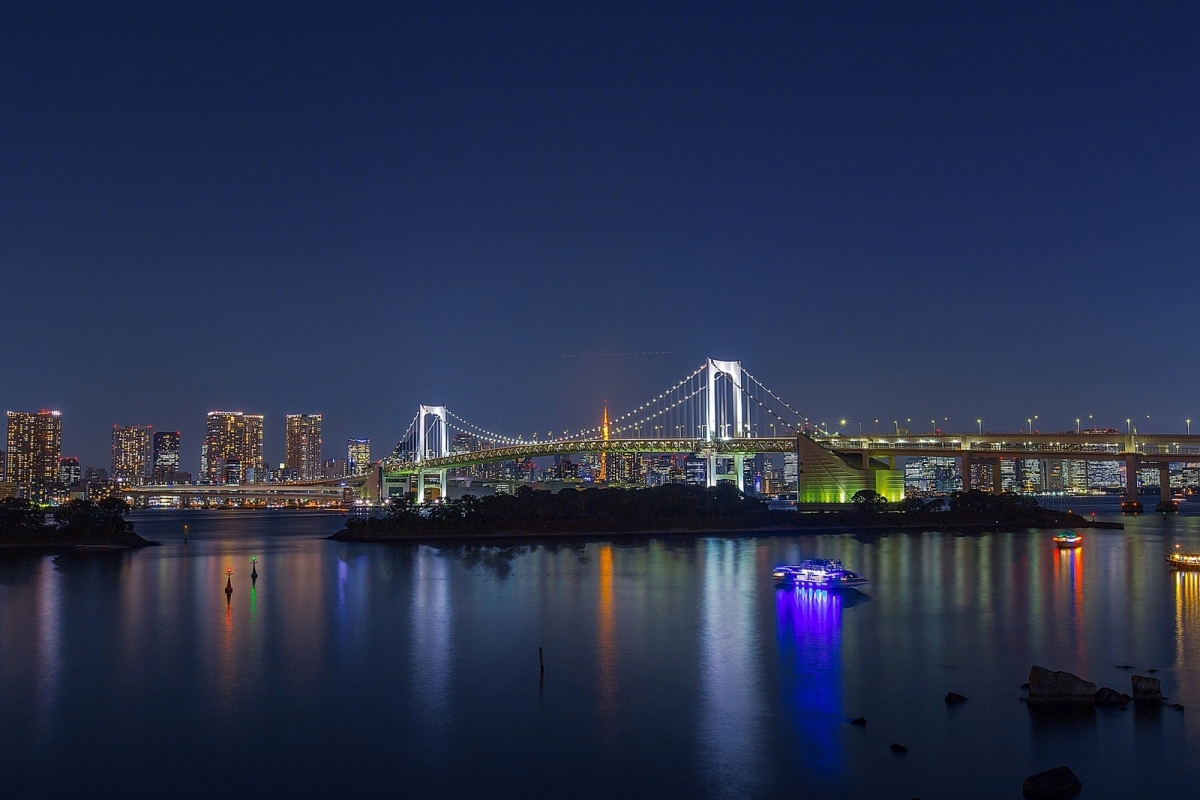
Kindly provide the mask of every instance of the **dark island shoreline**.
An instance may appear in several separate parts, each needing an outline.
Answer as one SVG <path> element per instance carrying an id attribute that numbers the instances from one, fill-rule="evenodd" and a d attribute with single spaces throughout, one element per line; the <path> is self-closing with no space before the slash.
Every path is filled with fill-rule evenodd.
<path id="1" fill-rule="evenodd" d="M 722 536 L 729 537 L 856 533 L 880 535 L 934 531 L 977 533 L 1010 529 L 1125 528 L 1121 523 L 1096 522 L 1072 513 L 1045 509 L 1029 498 L 972 491 L 953 496 L 948 511 L 930 511 L 923 503 L 888 504 L 873 493 L 861 493 L 847 510 L 811 512 L 769 511 L 764 502 L 745 496 L 727 484 L 719 487 L 667 486 L 650 489 L 594 489 L 555 493 L 522 490 L 515 495 L 468 498 L 436 505 L 417 506 L 411 497 L 393 501 L 385 517 L 349 518 L 345 527 L 328 538 L 334 541 L 372 543 L 450 543 L 615 538 Z"/>
<path id="2" fill-rule="evenodd" d="M 11 497 L 0 500 L 0 553 L 51 554 L 67 551 L 89 551 L 98 552 L 154 546 L 160 544 L 145 539 L 134 532 L 132 523 L 125 519 L 130 509 L 127 503 L 119 499 L 110 498 L 96 502 L 85 500 L 72 500 L 55 509 L 53 522 L 48 524 L 45 510 L 24 499 Z"/>

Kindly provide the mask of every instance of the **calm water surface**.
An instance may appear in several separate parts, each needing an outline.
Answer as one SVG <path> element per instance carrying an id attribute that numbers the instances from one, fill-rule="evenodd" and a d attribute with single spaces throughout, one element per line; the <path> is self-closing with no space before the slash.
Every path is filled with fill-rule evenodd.
<path id="1" fill-rule="evenodd" d="M 1084 780 L 1084 797 L 1183 797 L 1200 784 L 1200 573 L 1174 574 L 1162 562 L 1169 544 L 1200 551 L 1200 516 L 1140 517 L 1124 531 L 1087 531 L 1081 551 L 1058 552 L 1046 532 L 620 540 L 506 549 L 341 544 L 324 540 L 343 520 L 320 513 L 166 512 L 137 515 L 138 530 L 165 546 L 129 553 L 0 560 L 0 795 L 120 794 L 125 796 L 304 795 L 555 797 L 661 796 L 895 798 L 1019 797 L 1025 775 L 1066 763 Z M 1130 670 L 1156 668 L 1166 693 L 1188 711 L 1101 711 L 1068 720 L 1035 717 L 1018 698 L 1031 662 L 1069 671 L 1128 692 Z M 772 565 L 820 555 L 840 558 L 873 580 L 864 594 L 777 590 L 769 579 Z M 941 698 L 952 689 L 972 699 L 948 709 Z M 232 603 L 223 594 L 226 567 L 234 567 Z M 538 647 L 546 652 L 546 676 L 539 680 Z M 258 558 L 259 580 L 249 581 L 251 555 Z M 865 730 L 846 723 L 860 714 L 870 720 Z M 893 741 L 910 748 L 905 756 L 888 751 Z"/>

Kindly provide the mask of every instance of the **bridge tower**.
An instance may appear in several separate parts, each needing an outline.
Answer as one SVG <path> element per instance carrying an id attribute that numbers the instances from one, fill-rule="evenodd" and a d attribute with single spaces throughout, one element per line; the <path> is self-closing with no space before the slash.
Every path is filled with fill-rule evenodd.
<path id="1" fill-rule="evenodd" d="M 418 466 L 417 475 L 417 502 L 423 502 L 424 498 L 426 472 L 420 468 L 420 464 L 427 459 L 444 457 L 450 454 L 449 439 L 449 429 L 447 423 L 447 412 L 445 406 L 429 406 L 420 404 L 417 422 L 417 445 L 414 459 Z M 444 501 L 447 493 L 447 469 L 435 470 L 438 477 L 439 497 Z M 428 438 L 430 417 L 434 417 L 436 428 L 431 443 Z M 432 454 L 428 451 L 432 443 Z"/>
<path id="2" fill-rule="evenodd" d="M 745 426 L 748 399 L 744 388 L 740 361 L 724 361 L 708 358 L 706 367 L 707 377 L 705 404 L 705 440 L 710 443 L 719 440 L 744 438 L 747 432 Z M 731 435 L 723 435 L 727 432 L 718 428 L 723 424 L 718 411 L 718 378 L 722 375 L 728 376 L 732 389 L 732 403 L 733 419 Z M 716 457 L 711 448 L 706 455 L 707 485 L 716 486 Z M 737 487 L 744 492 L 744 455 L 738 453 L 734 457 Z"/>

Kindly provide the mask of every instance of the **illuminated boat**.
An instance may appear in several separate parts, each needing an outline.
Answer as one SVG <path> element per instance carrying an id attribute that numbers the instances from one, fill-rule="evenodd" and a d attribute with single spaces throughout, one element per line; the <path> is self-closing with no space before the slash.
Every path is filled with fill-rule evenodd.
<path id="1" fill-rule="evenodd" d="M 1200 569 L 1200 553 L 1184 553 L 1179 551 L 1179 545 L 1176 545 L 1176 550 L 1168 554 L 1166 561 L 1174 568 L 1179 569 Z"/>
<path id="2" fill-rule="evenodd" d="M 840 560 L 820 559 L 811 559 L 794 566 L 787 565 L 775 567 L 773 577 L 777 583 L 788 585 L 830 589 L 852 589 L 866 584 L 869 580 L 860 575 L 845 569 Z"/>
<path id="3" fill-rule="evenodd" d="M 1143 506 L 1141 502 L 1137 500 L 1124 500 L 1121 504 L 1121 513 L 1142 513 L 1143 509 Z"/>
<path id="4" fill-rule="evenodd" d="M 1083 537 L 1077 534 L 1073 531 L 1063 531 L 1054 537 L 1054 541 L 1057 546 L 1061 548 L 1073 548 L 1081 545 Z"/>

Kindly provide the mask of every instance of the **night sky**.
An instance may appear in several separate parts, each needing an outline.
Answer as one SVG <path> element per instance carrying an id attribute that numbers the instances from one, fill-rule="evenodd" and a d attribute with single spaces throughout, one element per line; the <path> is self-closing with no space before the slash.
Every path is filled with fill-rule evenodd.
<path id="1" fill-rule="evenodd" d="M 267 458 L 282 459 L 284 413 L 324 413 L 327 457 L 343 455 L 346 436 L 371 436 L 377 458 L 391 450 L 420 402 L 445 404 L 475 423 L 512 434 L 596 425 L 603 399 L 619 412 L 664 389 L 709 357 L 741 360 L 754 375 L 817 420 L 950 419 L 949 428 L 1019 429 L 1035 413 L 1042 429 L 1069 430 L 1079 416 L 1122 429 L 1130 416 L 1145 430 L 1183 430 L 1186 416 L 1200 421 L 1196 310 L 1200 234 L 1200 5 L 1034 4 L 677 4 L 386 5 L 106 3 L 58 4 L 41 0 L 0 6 L 0 408 L 63 410 L 64 452 L 106 466 L 112 423 L 182 430 L 184 468 L 196 472 L 205 411 L 219 409 L 266 413 Z M 568 355 L 649 351 L 670 354 L 566 359 Z"/>

